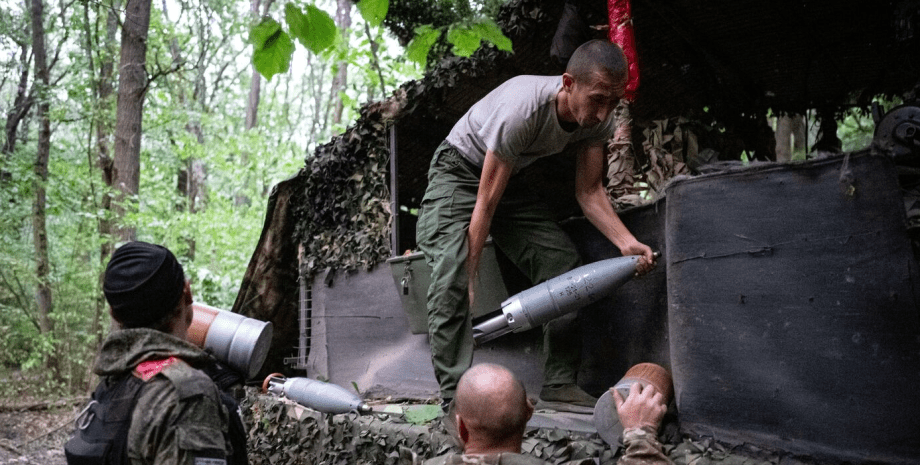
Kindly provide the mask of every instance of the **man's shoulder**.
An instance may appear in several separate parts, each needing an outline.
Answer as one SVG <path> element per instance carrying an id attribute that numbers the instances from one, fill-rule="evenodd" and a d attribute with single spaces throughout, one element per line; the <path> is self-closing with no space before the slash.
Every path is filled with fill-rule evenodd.
<path id="1" fill-rule="evenodd" d="M 206 374 L 180 359 L 176 359 L 173 363 L 167 365 L 146 380 L 138 402 L 138 406 L 158 406 L 156 414 L 150 414 L 155 416 L 169 415 L 167 406 L 176 406 L 185 405 L 184 409 L 211 411 L 218 411 L 220 404 L 220 394 L 216 385 Z"/>
<path id="2" fill-rule="evenodd" d="M 182 461 L 186 457 L 217 457 L 217 463 L 223 463 L 231 447 L 226 436 L 229 422 L 227 409 L 221 404 L 219 391 L 213 381 L 202 372 L 181 360 L 167 366 L 146 382 L 134 411 L 128 442 L 128 454 L 131 458 L 144 461 L 156 457 L 158 462 Z"/>
<path id="3" fill-rule="evenodd" d="M 519 75 L 509 79 L 500 85 L 497 89 L 504 93 L 510 93 L 516 96 L 519 96 L 531 94 L 537 97 L 546 98 L 554 97 L 562 83 L 561 76 L 529 75 Z M 532 89 L 532 91 L 527 91 L 527 89 Z"/>
<path id="4" fill-rule="evenodd" d="M 535 85 L 543 85 L 548 84 L 561 83 L 562 75 L 518 75 L 507 79 L 506 83 L 512 82 L 519 83 L 531 83 Z"/>
<path id="5" fill-rule="evenodd" d="M 163 369 L 161 373 L 176 389 L 179 396 L 180 400 L 186 399 L 197 396 L 217 395 L 217 387 L 213 380 L 200 370 L 193 367 L 179 358 L 178 362 L 171 364 Z"/>

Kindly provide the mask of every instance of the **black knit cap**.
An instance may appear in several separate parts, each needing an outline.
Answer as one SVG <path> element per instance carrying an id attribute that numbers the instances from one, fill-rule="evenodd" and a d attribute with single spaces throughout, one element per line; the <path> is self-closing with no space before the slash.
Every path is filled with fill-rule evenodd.
<path id="1" fill-rule="evenodd" d="M 139 241 L 134 241 L 123 245 L 114 252 L 105 272 L 103 291 L 112 309 L 113 315 L 118 322 L 129 328 L 144 327 L 156 322 L 174 310 L 182 295 L 185 280 L 183 270 L 173 253 L 164 247 Z"/>

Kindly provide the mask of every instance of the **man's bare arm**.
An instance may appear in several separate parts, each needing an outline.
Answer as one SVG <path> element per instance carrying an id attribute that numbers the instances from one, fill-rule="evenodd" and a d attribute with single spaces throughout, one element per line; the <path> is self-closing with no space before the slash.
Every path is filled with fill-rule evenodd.
<path id="1" fill-rule="evenodd" d="M 468 233 L 468 246 L 467 269 L 468 273 L 470 306 L 472 307 L 474 296 L 473 286 L 478 270 L 479 261 L 485 241 L 488 236 L 492 219 L 499 201 L 503 194 L 513 169 L 512 164 L 499 158 L 493 151 L 489 150 L 486 154 L 483 167 L 475 206 L 472 215 Z"/>
<path id="2" fill-rule="evenodd" d="M 626 227 L 613 209 L 603 185 L 603 147 L 599 145 L 585 147 L 578 155 L 576 163 L 576 197 L 585 215 L 592 224 L 619 249 L 623 255 L 640 255 L 645 258 L 639 264 L 639 273 L 643 274 L 651 270 L 654 266 L 653 252 L 647 245 L 640 243 Z"/>

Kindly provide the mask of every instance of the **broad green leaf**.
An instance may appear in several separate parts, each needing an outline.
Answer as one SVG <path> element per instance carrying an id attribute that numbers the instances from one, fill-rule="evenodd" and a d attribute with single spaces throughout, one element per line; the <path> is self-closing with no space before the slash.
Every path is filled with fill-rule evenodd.
<path id="1" fill-rule="evenodd" d="M 281 29 L 281 25 L 276 21 L 269 17 L 265 17 L 256 25 L 250 29 L 249 42 L 254 45 L 257 49 L 263 47 L 268 40 L 279 30 Z"/>
<path id="2" fill-rule="evenodd" d="M 408 45 L 406 51 L 408 59 L 425 67 L 427 62 L 427 57 L 433 45 L 436 43 L 442 32 L 440 29 L 433 28 L 429 25 L 424 25 L 415 29 L 416 35 Z"/>
<path id="3" fill-rule="evenodd" d="M 468 57 L 479 48 L 481 40 L 480 36 L 465 26 L 460 25 L 456 25 L 448 31 L 447 39 L 453 46 L 452 51 L 456 56 Z"/>
<path id="4" fill-rule="evenodd" d="M 383 412 L 401 414 L 405 413 L 404 412 L 404 410 L 402 406 L 389 404 L 383 410 Z"/>
<path id="5" fill-rule="evenodd" d="M 441 413 L 441 409 L 439 405 L 421 405 L 417 406 L 410 406 L 405 409 L 405 416 L 407 421 L 414 424 L 421 425 L 426 423 L 438 417 Z"/>
<path id="6" fill-rule="evenodd" d="M 360 0 L 358 4 L 358 8 L 363 18 L 372 27 L 376 27 L 380 25 L 388 12 L 389 4 L 389 0 Z"/>
<path id="7" fill-rule="evenodd" d="M 500 28 L 495 22 L 488 18 L 483 18 L 472 25 L 471 30 L 478 35 L 484 40 L 494 44 L 499 50 L 511 52 L 512 50 L 512 43 L 511 39 L 504 35 Z"/>
<path id="8" fill-rule="evenodd" d="M 280 24 L 270 18 L 265 18 L 250 31 L 250 41 L 254 46 L 253 63 L 257 71 L 269 80 L 276 74 L 284 73 L 288 70 L 294 49 L 294 45 L 289 35 L 282 30 Z"/>
<path id="9" fill-rule="evenodd" d="M 318 54 L 334 44 L 338 33 L 333 19 L 325 12 L 313 5 L 307 5 L 305 14 L 298 6 L 288 2 L 285 6 L 285 16 L 292 35 L 313 53 Z"/>

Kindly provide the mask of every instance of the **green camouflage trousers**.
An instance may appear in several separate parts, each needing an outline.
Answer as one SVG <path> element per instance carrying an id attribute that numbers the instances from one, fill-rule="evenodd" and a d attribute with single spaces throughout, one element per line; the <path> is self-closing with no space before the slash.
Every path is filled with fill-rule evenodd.
<path id="1" fill-rule="evenodd" d="M 437 148 L 429 169 L 429 184 L 423 199 L 417 225 L 417 242 L 432 270 L 432 283 L 428 291 L 428 328 L 433 367 L 443 398 L 453 398 L 460 376 L 472 364 L 473 340 L 468 298 L 468 278 L 465 264 L 468 254 L 467 233 L 479 186 L 479 171 L 454 148 L 445 142 Z M 499 203 L 491 224 L 490 233 L 494 243 L 535 285 L 570 270 L 579 264 L 579 257 L 573 243 L 553 219 L 547 207 L 525 183 L 512 177 Z M 581 352 L 581 341 L 575 313 L 544 325 L 544 351 L 547 357 L 544 368 L 544 385 L 575 383 Z"/>

